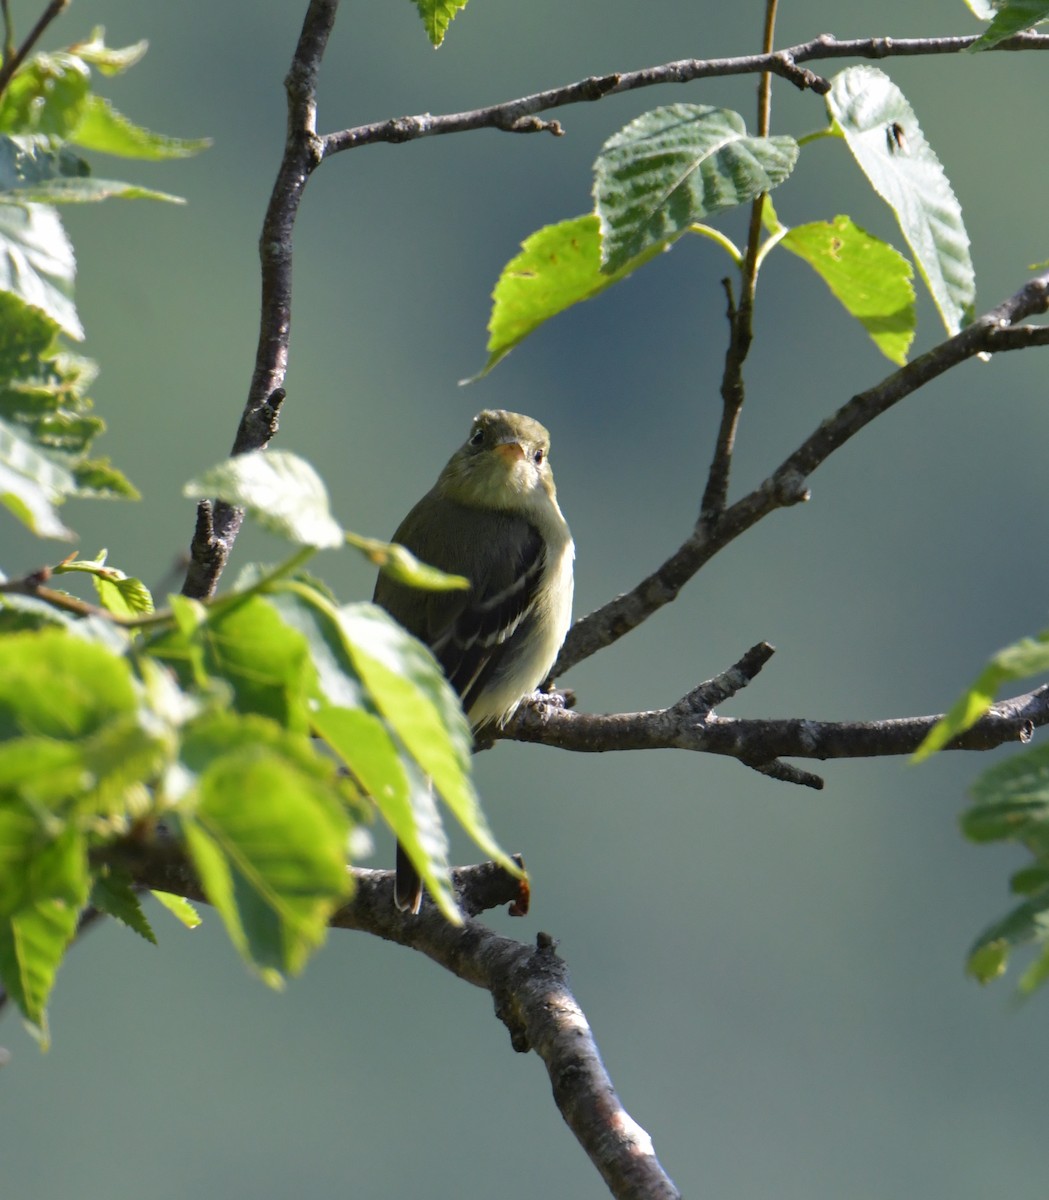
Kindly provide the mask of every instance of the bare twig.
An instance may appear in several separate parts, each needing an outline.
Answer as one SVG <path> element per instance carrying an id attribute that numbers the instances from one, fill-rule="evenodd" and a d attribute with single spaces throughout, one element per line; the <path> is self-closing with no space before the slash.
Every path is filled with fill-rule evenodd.
<path id="1" fill-rule="evenodd" d="M 321 144 L 316 132 L 316 92 L 318 71 L 337 12 L 338 0 L 311 0 L 285 83 L 288 113 L 285 148 L 265 216 L 259 244 L 262 282 L 260 328 L 254 369 L 248 395 L 231 453 L 236 454 L 264 448 L 276 433 L 287 365 L 291 320 L 292 282 L 292 238 L 295 218 L 308 179 L 321 160 Z M 182 590 L 188 596 L 202 599 L 214 593 L 243 519 L 243 510 L 222 502 L 203 501 L 198 507 L 197 525 L 191 548 L 191 562 Z"/>
<path id="2" fill-rule="evenodd" d="M 0 68 L 0 96 L 5 91 L 13 75 L 51 23 L 68 7 L 71 0 L 51 0 L 44 12 L 30 31 L 20 47 L 11 54 L 5 53 L 5 58 Z M 4 4 L 5 41 L 9 42 L 11 35 L 11 25 L 6 3 Z"/>
<path id="3" fill-rule="evenodd" d="M 574 623 L 552 673 L 556 677 L 631 631 L 669 601 L 674 600 L 684 586 L 716 553 L 774 510 L 809 499 L 805 480 L 833 453 L 871 421 L 939 375 L 980 354 L 1049 344 L 1049 328 L 1017 329 L 1020 322 L 1049 310 L 1049 271 L 1031 278 L 1018 292 L 962 330 L 848 402 L 822 424 L 772 474 L 748 494 L 713 518 L 700 519 L 684 542 L 661 566 L 630 590 Z"/>
<path id="4" fill-rule="evenodd" d="M 462 980 L 491 992 L 497 1015 L 509 1031 L 513 1048 L 522 1053 L 535 1050 L 546 1066 L 556 1102 L 564 1118 L 615 1197 L 625 1200 L 677 1200 L 679 1193 L 657 1160 L 649 1136 L 625 1110 L 601 1061 L 592 1030 L 571 989 L 566 964 L 556 955 L 554 939 L 541 932 L 534 947 L 497 934 L 473 918 L 458 927 L 450 925 L 428 900 L 416 918 L 398 912 L 393 903 L 393 871 L 354 870 L 355 896 L 330 920 L 333 927 L 359 930 L 420 951 Z M 132 845 L 122 849 L 120 864 L 131 871 L 135 883 L 206 902 L 199 881 L 174 845 Z M 515 894 L 517 881 L 489 863 L 453 873 L 461 905 L 469 913 L 483 894 L 485 907 L 504 902 Z"/>
<path id="5" fill-rule="evenodd" d="M 890 57 L 955 54 L 969 48 L 980 35 L 912 39 L 876 38 L 839 40 L 828 34 L 810 41 L 769 53 L 708 60 L 684 59 L 648 68 L 587 78 L 580 81 L 478 109 L 435 116 L 427 113 L 385 120 L 334 132 L 323 138 L 324 156 L 378 142 L 405 142 L 433 136 L 484 129 L 520 132 L 522 118 L 549 110 L 651 86 L 688 83 L 697 79 L 767 72 L 785 79 L 799 88 L 825 94 L 831 87 L 828 80 L 800 66 L 803 62 L 847 58 L 881 59 Z M 1023 32 L 998 44 L 989 51 L 1049 50 L 1049 36 Z"/>

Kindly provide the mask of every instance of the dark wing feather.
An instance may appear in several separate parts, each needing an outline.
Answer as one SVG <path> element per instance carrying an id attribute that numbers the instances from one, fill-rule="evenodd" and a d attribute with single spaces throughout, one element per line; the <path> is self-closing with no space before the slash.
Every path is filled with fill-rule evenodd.
<path id="1" fill-rule="evenodd" d="M 380 575 L 373 599 L 431 648 L 467 710 L 481 693 L 507 651 L 512 636 L 533 605 L 545 568 L 545 547 L 540 533 L 527 521 L 517 515 L 471 509 L 432 494 L 407 516 L 393 538 L 422 560 L 441 569 L 471 577 L 471 591 L 421 593 Z"/>

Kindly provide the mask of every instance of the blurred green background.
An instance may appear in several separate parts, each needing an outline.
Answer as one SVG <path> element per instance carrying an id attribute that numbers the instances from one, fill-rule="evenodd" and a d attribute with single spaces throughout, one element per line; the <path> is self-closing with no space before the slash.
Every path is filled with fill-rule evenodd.
<path id="1" fill-rule="evenodd" d="M 917 769 L 899 761 L 828 764 L 821 794 L 769 781 L 734 763 L 677 753 L 585 757 L 503 744 L 477 762 L 478 780 L 502 844 L 525 854 L 533 877 L 533 915 L 495 923 L 526 941 L 545 929 L 557 937 L 619 1093 L 685 1195 L 861 1200 L 911 1195 L 958 1200 L 1041 1192 L 1045 1165 L 1046 997 L 1016 1007 L 1008 980 L 984 991 L 962 975 L 970 939 L 1005 908 L 1014 853 L 966 845 L 955 826 L 968 783 L 991 759 L 952 754 Z M 456 386 L 483 363 L 488 296 L 500 269 L 535 228 L 588 211 L 591 162 L 604 139 L 647 107 L 683 100 L 738 108 L 753 126 L 755 78 L 660 88 L 560 111 L 565 138 L 481 132 L 339 155 L 310 182 L 297 228 L 291 369 L 279 445 L 308 457 L 327 479 L 338 518 L 361 533 L 388 535 L 486 405 L 527 411 L 551 427 L 561 500 L 578 542 L 577 613 L 590 610 L 660 563 L 694 520 L 718 416 L 726 259 L 712 243 L 690 238 L 613 292 L 549 324 L 478 385 Z M 410 952 L 344 932 L 279 996 L 247 976 L 212 915 L 191 934 L 155 910 L 159 951 L 118 927 L 95 930 L 61 970 L 52 1010 L 53 1049 L 42 1057 L 7 1012 L 0 1035 L 13 1056 L 0 1075 L 0 1173 L 4 1194 L 37 1200 L 226 1197 L 605 1197 L 606 1190 L 558 1117 L 540 1061 L 515 1056 L 487 998 Z M 621 711 L 667 704 L 766 637 L 779 653 L 726 714 L 872 718 L 942 710 L 996 647 L 1045 625 L 1045 356 L 1034 352 L 963 366 L 876 422 L 814 476 L 812 502 L 775 516 L 714 561 L 676 604 L 566 679 L 588 711 Z M 102 374 L 92 394 L 111 429 L 100 445 L 144 490 L 142 504 L 69 506 L 81 547 L 162 588 L 193 527 L 181 483 L 226 455 L 250 378 L 257 321 L 257 235 L 282 146 L 285 74 L 306 2 L 78 0 L 44 42 L 54 48 L 104 23 L 110 45 L 150 38 L 147 61 L 101 90 L 135 120 L 172 135 L 214 137 L 214 149 L 194 160 L 154 167 L 99 162 L 98 174 L 136 179 L 187 196 L 189 207 L 114 203 L 64 212 L 79 252 L 79 307 Z M 408 113 L 466 109 L 600 72 L 757 49 L 764 5 L 474 0 L 435 54 L 410 3 L 345 4 L 322 71 L 322 130 Z M 973 241 L 980 312 L 1014 291 L 1047 253 L 1043 126 L 1029 119 L 1049 65 L 1042 55 L 998 54 L 882 63 L 910 98 L 960 197 Z M 774 254 L 763 271 L 733 494 L 751 487 L 825 416 L 891 368 L 800 262 Z M 962 0 L 783 0 L 777 45 L 821 34 L 919 36 L 977 29 Z M 775 199 L 790 224 L 844 213 L 899 245 L 901 239 L 838 143 L 818 142 Z M 825 122 L 822 101 L 776 81 L 773 131 L 804 134 Z M 13 575 L 62 555 L 7 526 L 2 533 L 4 570 Z M 371 573 L 347 554 L 316 563 L 345 599 L 370 595 Z M 280 554 L 278 544 L 250 531 L 237 543 L 236 564 Z M 943 336 L 929 303 L 921 300 L 917 353 Z M 44 5 L 12 0 L 21 32 Z"/>

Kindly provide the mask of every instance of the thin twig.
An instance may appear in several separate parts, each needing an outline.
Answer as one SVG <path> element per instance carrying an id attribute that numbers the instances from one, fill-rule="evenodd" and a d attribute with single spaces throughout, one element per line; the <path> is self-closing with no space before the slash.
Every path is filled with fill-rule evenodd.
<path id="1" fill-rule="evenodd" d="M 664 605 L 674 600 L 681 590 L 712 557 L 763 518 L 783 507 L 807 500 L 806 480 L 826 459 L 875 418 L 940 375 L 979 354 L 1049 344 L 1049 328 L 1017 329 L 1018 323 L 1049 310 L 1049 271 L 1033 277 L 1015 294 L 953 336 L 895 372 L 870 389 L 855 396 L 824 422 L 763 482 L 713 520 L 700 520 L 686 539 L 662 565 L 631 589 L 574 623 L 551 675 L 560 678 L 572 667 L 631 631 Z"/>
<path id="2" fill-rule="evenodd" d="M 33 27 L 20 47 L 11 54 L 5 53 L 4 63 L 0 67 L 0 97 L 6 89 L 14 73 L 18 69 L 47 28 L 70 4 L 72 0 L 51 0 L 44 12 Z M 11 27 L 5 2 L 4 8 L 5 30 L 9 40 L 11 32 Z"/>
<path id="3" fill-rule="evenodd" d="M 715 520 L 724 509 L 727 499 L 735 440 L 745 398 L 743 369 L 753 338 L 753 315 L 765 195 L 761 194 L 752 200 L 747 243 L 741 266 L 740 299 L 736 305 L 728 280 L 724 281 L 728 302 L 729 337 L 721 383 L 722 413 L 708 476 L 700 507 L 700 522 L 707 524 Z M 758 98 L 758 134 L 763 137 L 769 134 L 771 114 L 771 72 L 765 71 L 760 75 Z M 777 0 L 766 0 L 762 49 L 767 57 L 771 53 L 774 39 Z"/>
<path id="4" fill-rule="evenodd" d="M 318 71 L 338 9 L 338 0 L 311 0 L 285 82 L 288 115 L 285 148 L 266 212 L 259 243 L 262 289 L 259 335 L 254 368 L 247 399 L 233 445 L 233 455 L 264 448 L 277 431 L 280 408 L 285 397 L 283 385 L 286 374 L 291 324 L 292 280 L 292 243 L 294 224 L 307 181 L 321 161 L 321 145 L 316 132 L 316 96 Z M 213 595 L 243 520 L 243 510 L 223 502 L 202 501 L 198 508 L 196 531 L 190 549 L 191 561 L 182 590 L 185 595 L 200 599 Z"/>
<path id="5" fill-rule="evenodd" d="M 662 84 L 682 84 L 705 78 L 769 72 L 798 86 L 824 95 L 831 87 L 828 80 L 800 66 L 801 62 L 847 58 L 883 59 L 888 57 L 958 54 L 976 42 L 979 35 L 915 39 L 873 38 L 840 41 L 829 35 L 770 53 L 707 60 L 685 59 L 643 69 L 597 76 L 482 108 L 434 116 L 428 113 L 385 120 L 329 133 L 323 138 L 324 156 L 378 142 L 405 142 L 427 137 L 484 129 L 520 132 L 522 118 L 544 111 Z M 1003 41 L 989 51 L 1049 50 L 1049 36 L 1025 32 Z"/>

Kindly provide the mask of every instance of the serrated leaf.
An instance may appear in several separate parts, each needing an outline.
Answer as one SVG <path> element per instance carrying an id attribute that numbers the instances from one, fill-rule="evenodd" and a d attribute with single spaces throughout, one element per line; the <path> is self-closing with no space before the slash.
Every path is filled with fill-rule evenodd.
<path id="1" fill-rule="evenodd" d="M 170 893 L 154 890 L 150 893 L 157 901 L 188 929 L 194 929 L 201 925 L 202 919 L 196 908 L 185 898 Z"/>
<path id="2" fill-rule="evenodd" d="M 1009 956 L 1014 949 L 1033 943 L 1045 942 L 1049 935 L 1049 888 L 1036 894 L 1009 912 L 1005 917 L 989 926 L 976 940 L 969 952 L 967 968 L 980 982 L 987 982 L 1003 973 L 1006 968 Z"/>
<path id="3" fill-rule="evenodd" d="M 231 686 L 235 708 L 242 713 L 254 713 L 266 716 L 293 730 L 304 731 L 308 726 L 307 700 L 316 690 L 315 673 L 304 636 L 287 625 L 267 599 L 254 594 L 198 611 L 172 600 L 172 610 L 179 627 L 154 636 L 147 645 L 154 656 L 180 668 L 187 685 L 195 681 L 200 687 L 208 677 L 222 679 Z"/>
<path id="4" fill-rule="evenodd" d="M 121 573 L 103 575 L 96 575 L 93 580 L 102 607 L 118 616 L 133 617 L 154 612 L 154 604 L 149 590 L 141 580 L 125 576 Z"/>
<path id="5" fill-rule="evenodd" d="M 91 93 L 86 99 L 78 123 L 69 135 L 69 140 L 85 149 L 106 153 L 116 156 L 151 161 L 161 161 L 189 157 L 207 149 L 212 144 L 210 138 L 190 139 L 175 138 L 157 133 L 135 124 L 114 108 L 108 100 Z"/>
<path id="6" fill-rule="evenodd" d="M 52 204 L 93 203 L 113 198 L 130 199 L 146 199 L 178 204 L 184 204 L 185 200 L 179 196 L 123 182 L 88 177 L 53 179 L 34 184 L 26 184 L 10 190 L 7 194 L 11 200 Z"/>
<path id="7" fill-rule="evenodd" d="M 971 53 L 990 49 L 1006 39 L 1041 22 L 1049 16 L 1049 4 L 1044 0 L 1010 0 L 1006 3 L 998 3 L 993 6 L 997 9 L 987 31 L 974 43 L 968 48 Z"/>
<path id="8" fill-rule="evenodd" d="M 75 479 L 78 496 L 109 499 L 137 500 L 141 498 L 140 493 L 121 471 L 111 465 L 108 459 L 84 459 L 74 463 L 72 470 Z"/>
<path id="9" fill-rule="evenodd" d="M 887 75 L 873 67 L 857 65 L 836 75 L 826 99 L 828 110 L 871 185 L 893 211 L 948 332 L 954 334 L 974 317 L 975 279 L 961 209 L 940 162 L 928 144 L 908 101 Z"/>
<path id="10" fill-rule="evenodd" d="M 17 908 L 5 912 L 0 921 L 0 976 L 7 991 L 44 1047 L 48 1044 L 46 1006 L 59 964 L 76 931 L 80 911 L 86 901 L 88 890 L 87 856 L 83 837 L 69 826 L 43 846 L 35 849 L 30 859 L 24 863 L 22 898 Z"/>
<path id="11" fill-rule="evenodd" d="M 349 655 L 344 634 L 339 621 L 336 604 L 327 596 L 304 581 L 294 580 L 272 591 L 267 598 L 284 622 L 303 636 L 308 644 L 310 660 L 316 672 L 320 693 L 331 705 L 348 709 L 362 708 L 367 702 L 364 687 Z"/>
<path id="12" fill-rule="evenodd" d="M 494 368 L 510 351 L 551 317 L 577 303 L 590 299 L 624 278 L 668 247 L 681 232 L 669 234 L 667 241 L 654 244 L 610 274 L 601 270 L 601 228 L 599 219 L 594 213 L 541 228 L 522 243 L 522 252 L 508 262 L 501 273 L 492 294 L 493 305 L 488 324 L 488 359 L 481 371 L 468 382 L 481 378 Z"/>
<path id="13" fill-rule="evenodd" d="M 17 70 L 0 99 L 0 130 L 15 134 L 36 133 L 65 140 L 79 121 L 89 90 L 89 71 L 82 60 L 67 53 L 37 54 Z"/>
<path id="14" fill-rule="evenodd" d="M 116 75 L 122 73 L 140 61 L 148 50 L 148 41 L 144 39 L 125 47 L 117 48 L 106 46 L 104 40 L 105 28 L 97 25 L 92 31 L 89 38 L 70 47 L 70 52 L 99 69 L 103 75 Z"/>
<path id="15" fill-rule="evenodd" d="M 52 209 L 36 204 L 19 205 L 0 203 L 0 289 L 11 293 L 28 305 L 39 309 L 54 321 L 62 331 L 79 341 L 84 335 L 73 301 L 73 287 L 75 276 L 75 260 L 73 249 L 57 215 Z"/>
<path id="16" fill-rule="evenodd" d="M 730 110 L 703 105 L 674 104 L 653 110 L 635 119 L 605 143 L 594 165 L 594 200 L 602 235 L 602 270 L 616 272 L 648 248 L 663 244 L 705 218 L 744 203 L 775 187 L 790 175 L 799 153 L 794 138 L 749 136 L 742 116 Z"/>
<path id="17" fill-rule="evenodd" d="M 343 541 L 343 531 L 331 515 L 327 491 L 320 477 L 309 463 L 295 455 L 285 452 L 259 450 L 236 456 L 216 466 L 185 485 L 183 495 L 193 499 L 217 498 L 245 509 L 268 530 L 297 543 L 321 548 L 340 546 Z"/>
<path id="18" fill-rule="evenodd" d="M 347 895 L 351 884 L 344 857 L 348 831 L 346 818 L 330 795 L 289 761 L 260 747 L 241 749 L 214 760 L 199 778 L 200 800 L 192 819 L 183 823 L 187 844 L 210 901 L 216 906 L 236 947 L 269 983 L 277 984 L 283 976 L 300 972 L 310 952 L 324 941 L 329 916 Z"/>
<path id="19" fill-rule="evenodd" d="M 0 503 L 37 536 L 66 540 L 70 540 L 76 535 L 61 522 L 54 504 L 52 495 L 36 481 L 0 461 Z M 4 452 L 5 432 L 0 430 L 0 457 Z"/>
<path id="20" fill-rule="evenodd" d="M 156 945 L 157 940 L 134 889 L 130 875 L 114 868 L 108 868 L 94 879 L 90 894 L 90 902 L 94 907 L 116 919 L 149 942 Z"/>
<path id="21" fill-rule="evenodd" d="M 850 315 L 859 320 L 882 353 L 893 362 L 902 365 L 914 335 L 916 323 L 915 294 L 911 282 L 913 271 L 911 264 L 891 246 L 856 226 L 848 216 L 840 215 L 829 222 L 817 222 L 791 228 L 780 241 L 783 246 L 810 264 Z"/>
<path id="22" fill-rule="evenodd" d="M 314 730 L 357 780 L 401 843 L 435 901 L 448 918 L 457 924 L 461 920 L 451 884 L 448 841 L 431 787 L 418 770 L 412 771 L 403 759 L 397 745 L 380 719 L 366 711 L 324 706 L 314 714 Z"/>
<path id="23" fill-rule="evenodd" d="M 470 778 L 471 733 L 457 698 L 429 650 L 405 631 L 381 609 L 371 603 L 341 607 L 339 618 L 354 665 L 378 710 L 424 774 L 432 779 L 438 793 L 472 839 L 485 851 L 513 873 L 520 874 L 519 869 L 497 843 L 483 815 Z"/>
<path id="24" fill-rule="evenodd" d="M 347 543 L 361 551 L 369 561 L 379 568 L 382 572 L 398 582 L 422 589 L 434 591 L 467 590 L 471 586 L 469 580 L 462 576 L 447 573 L 422 562 L 403 546 L 373 538 L 369 538 L 346 531 L 344 536 Z"/>
<path id="25" fill-rule="evenodd" d="M 84 738 L 102 729 L 109 721 L 136 712 L 137 699 L 128 662 L 96 642 L 82 640 L 54 628 L 12 635 L 4 639 L 3 668 L 0 672 L 0 739 L 21 736 L 37 736 L 61 739 Z"/>
<path id="26" fill-rule="evenodd" d="M 412 0 L 418 10 L 428 38 L 435 49 L 442 44 L 448 27 L 461 10 L 466 6 L 467 0 Z"/>

